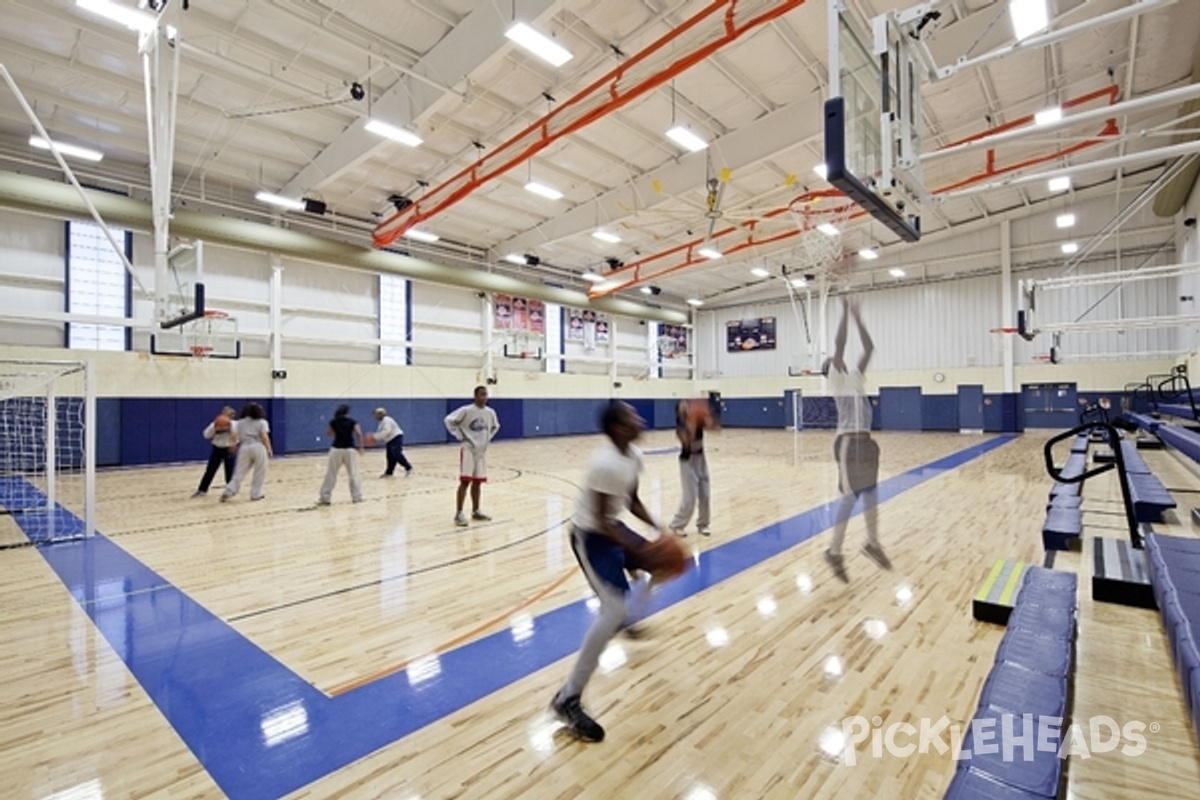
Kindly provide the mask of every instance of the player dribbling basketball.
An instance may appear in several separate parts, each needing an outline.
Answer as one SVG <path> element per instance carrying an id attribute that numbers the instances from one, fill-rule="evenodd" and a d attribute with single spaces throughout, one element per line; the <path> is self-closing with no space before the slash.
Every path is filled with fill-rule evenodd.
<path id="1" fill-rule="evenodd" d="M 581 696 L 608 643 L 627 621 L 632 607 L 640 604 L 649 588 L 649 580 L 636 580 L 632 586 L 626 576 L 626 554 L 643 548 L 647 541 L 617 519 L 625 508 L 656 531 L 662 529 L 638 497 L 638 480 L 643 467 L 642 453 L 633 443 L 643 431 L 644 421 L 629 404 L 618 401 L 606 407 L 601 417 L 601 426 L 608 439 L 591 457 L 572 521 L 571 544 L 581 568 L 600 601 L 599 613 L 585 636 L 578 658 L 568 679 L 552 700 L 551 708 L 577 738 L 583 741 L 598 742 L 604 739 L 604 729 L 582 709 Z"/>

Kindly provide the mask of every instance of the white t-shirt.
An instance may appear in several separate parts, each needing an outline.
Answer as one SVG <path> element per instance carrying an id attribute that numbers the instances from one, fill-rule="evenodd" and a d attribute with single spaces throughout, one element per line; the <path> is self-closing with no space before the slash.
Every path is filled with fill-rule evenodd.
<path id="1" fill-rule="evenodd" d="M 255 419 L 247 417 L 239 419 L 234 423 L 234 430 L 241 446 L 262 446 L 261 433 L 269 433 L 269 425 L 266 419 Z"/>
<path id="2" fill-rule="evenodd" d="M 394 438 L 403 434 L 402 430 L 396 421 L 391 417 L 385 415 L 382 420 L 379 420 L 375 436 L 380 441 L 385 442 L 389 442 Z"/>
<path id="3" fill-rule="evenodd" d="M 831 367 L 827 376 L 830 395 L 834 397 L 838 415 L 837 433 L 869 432 L 872 424 L 872 408 L 865 390 L 865 376 L 858 370 L 843 372 Z"/>
<path id="4" fill-rule="evenodd" d="M 499 429 L 498 419 L 494 410 L 487 406 L 479 407 L 473 403 L 459 408 L 445 418 L 445 424 L 449 432 L 458 439 L 477 451 L 484 451 L 491 439 L 495 436 Z"/>
<path id="5" fill-rule="evenodd" d="M 641 451 L 634 445 L 628 445 L 626 454 L 622 452 L 609 440 L 592 455 L 576 505 L 573 521 L 575 526 L 588 531 L 597 531 L 601 529 L 601 521 L 595 515 L 593 492 L 618 497 L 619 505 L 613 511 L 615 516 L 628 507 L 644 465 Z"/>

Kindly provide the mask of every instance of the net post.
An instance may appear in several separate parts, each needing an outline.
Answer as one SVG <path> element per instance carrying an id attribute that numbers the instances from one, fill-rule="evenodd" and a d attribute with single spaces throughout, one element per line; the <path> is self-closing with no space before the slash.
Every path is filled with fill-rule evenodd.
<path id="1" fill-rule="evenodd" d="M 57 415 L 56 411 L 57 397 L 54 388 L 54 379 L 47 383 L 45 392 L 44 427 L 45 433 L 44 448 L 45 468 L 47 477 L 46 492 L 46 504 L 47 522 L 50 538 L 54 538 L 56 516 L 55 511 L 57 500 Z"/>
<path id="2" fill-rule="evenodd" d="M 84 415 L 85 476 L 84 521 L 84 536 L 89 538 L 93 536 L 95 531 L 96 463 L 96 384 L 95 365 L 91 360 L 83 361 L 85 390 Z"/>

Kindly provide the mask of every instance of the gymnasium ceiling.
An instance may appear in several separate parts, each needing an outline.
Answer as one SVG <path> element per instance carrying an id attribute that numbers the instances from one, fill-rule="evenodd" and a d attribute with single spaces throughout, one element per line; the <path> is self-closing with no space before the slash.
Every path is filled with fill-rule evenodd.
<path id="1" fill-rule="evenodd" d="M 822 110 L 828 84 L 826 0 L 810 0 L 747 31 L 668 79 L 671 65 L 722 33 L 725 6 L 736 5 L 739 23 L 786 4 L 760 1 L 662 0 L 192 0 L 179 14 L 180 66 L 173 195 L 176 205 L 268 221 L 275 212 L 253 198 L 259 190 L 322 201 L 326 213 L 285 212 L 281 224 L 370 247 L 375 227 L 396 213 L 395 196 L 415 200 L 422 211 L 464 171 L 500 169 L 418 226 L 441 237 L 433 246 L 401 237 L 390 246 L 462 269 L 489 270 L 582 290 L 584 272 L 613 273 L 630 284 L 619 295 L 682 310 L 686 298 L 701 298 L 709 307 L 785 296 L 782 271 L 807 271 L 787 203 L 805 191 L 830 188 L 812 169 L 823 161 Z M 1041 110 L 1111 90 L 1067 109 L 1068 116 L 1190 85 L 1200 36 L 1200 1 L 1178 2 L 973 67 L 925 87 L 923 152 L 927 153 Z M 136 34 L 67 0 L 0 0 L 0 58 L 54 139 L 102 150 L 100 164 L 72 163 L 82 180 L 149 196 L 145 92 Z M 1105 126 L 1097 119 L 996 149 L 994 168 L 1055 156 L 1023 171 L 985 178 L 986 149 L 925 161 L 925 184 L 933 190 L 959 183 L 988 187 L 1003 178 L 1134 155 L 1177 142 L 1182 104 L 1174 101 L 1124 113 L 1115 119 L 1118 135 L 1069 155 L 1053 154 L 1095 137 Z M 1064 205 L 1040 181 L 991 188 L 924 207 L 925 241 L 937 242 L 1002 215 Z M 930 48 L 941 65 L 1013 43 L 1005 0 L 945 0 Z M 526 157 L 534 136 L 510 142 L 551 114 L 550 133 L 588 87 L 624 65 L 647 89 Z M 0 87 L 0 169 L 53 176 L 53 161 L 27 143 L 34 128 L 7 87 Z M 1149 186 L 1171 161 L 1158 156 L 1077 174 L 1071 197 L 1080 201 Z M 879 223 L 852 220 L 842 240 L 849 252 L 877 245 L 886 257 L 876 262 L 849 259 L 858 279 L 870 281 L 905 245 Z M 556 38 L 574 57 L 557 69 L 512 44 L 503 34 L 515 17 Z M 688 264 L 688 249 L 706 238 L 706 180 L 725 171 L 716 244 L 730 256 Z M 1136 4 L 1136 0 L 1049 0 L 1053 30 Z M 415 132 L 424 141 L 412 148 L 363 130 L 369 115 Z M 709 140 L 708 150 L 688 155 L 663 135 L 674 119 Z M 861 20 L 916 4 L 889 0 L 845 0 Z M 563 192 L 554 202 L 524 190 L 530 178 Z M 537 265 L 507 263 L 508 254 L 536 256 Z M 614 244 L 592 237 L 598 227 L 620 237 Z M 644 297 L 641 285 L 655 285 L 662 293 Z M 134 9 L 137 0 L 113 0 Z"/>

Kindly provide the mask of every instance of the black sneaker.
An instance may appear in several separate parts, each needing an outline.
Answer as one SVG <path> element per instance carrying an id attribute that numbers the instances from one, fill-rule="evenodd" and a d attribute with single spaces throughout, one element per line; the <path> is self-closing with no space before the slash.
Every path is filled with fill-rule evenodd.
<path id="1" fill-rule="evenodd" d="M 572 734 L 581 741 L 590 742 L 599 742 L 603 740 L 605 733 L 603 728 L 582 709 L 580 697 L 576 696 L 561 699 L 557 694 L 551 703 L 551 708 L 559 719 L 564 722 Z"/>
<path id="2" fill-rule="evenodd" d="M 882 569 L 888 570 L 892 570 L 892 565 L 882 547 L 873 543 L 869 543 L 863 546 L 863 552 Z"/>
<path id="3" fill-rule="evenodd" d="M 620 633 L 627 638 L 637 641 L 646 639 L 650 637 L 651 633 L 646 623 L 642 622 L 632 623 L 627 624 L 621 628 Z"/>
<path id="4" fill-rule="evenodd" d="M 836 576 L 845 583 L 849 582 L 848 574 L 845 568 L 843 556 L 833 554 L 827 550 L 824 555 L 826 561 L 830 566 Z"/>

